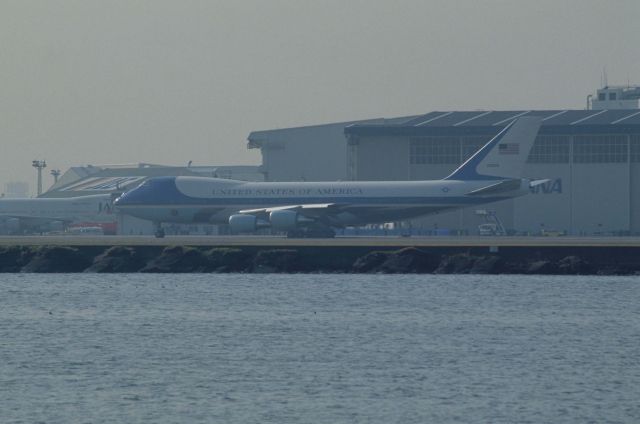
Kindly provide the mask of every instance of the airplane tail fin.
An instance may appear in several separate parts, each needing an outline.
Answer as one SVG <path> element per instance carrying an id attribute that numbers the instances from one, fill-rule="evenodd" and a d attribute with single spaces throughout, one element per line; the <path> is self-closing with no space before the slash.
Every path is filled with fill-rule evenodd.
<path id="1" fill-rule="evenodd" d="M 541 124 L 541 118 L 534 116 L 525 116 L 513 121 L 445 179 L 450 180 L 490 180 L 514 178 L 521 178 L 524 166 Z"/>

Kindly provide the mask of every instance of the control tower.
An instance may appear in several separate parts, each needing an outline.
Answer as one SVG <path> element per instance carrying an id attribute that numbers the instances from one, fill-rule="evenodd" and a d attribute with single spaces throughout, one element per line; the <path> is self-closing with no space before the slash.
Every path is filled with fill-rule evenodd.
<path id="1" fill-rule="evenodd" d="M 626 109 L 640 109 L 640 86 L 606 86 L 597 90 L 596 96 L 589 95 L 588 99 L 590 100 L 590 109 L 597 110 Z"/>

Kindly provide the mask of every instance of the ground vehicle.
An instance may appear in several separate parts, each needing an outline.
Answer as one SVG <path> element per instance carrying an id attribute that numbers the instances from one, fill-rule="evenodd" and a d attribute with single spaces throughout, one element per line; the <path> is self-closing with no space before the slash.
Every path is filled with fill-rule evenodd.
<path id="1" fill-rule="evenodd" d="M 494 223 L 485 223 L 478 226 L 478 234 L 481 236 L 496 236 L 505 235 L 504 229 L 503 231 L 500 227 L 500 226 Z"/>

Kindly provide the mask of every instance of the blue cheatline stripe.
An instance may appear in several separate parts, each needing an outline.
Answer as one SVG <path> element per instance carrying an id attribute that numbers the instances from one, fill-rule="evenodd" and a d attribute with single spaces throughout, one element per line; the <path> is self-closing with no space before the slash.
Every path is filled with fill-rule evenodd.
<path id="1" fill-rule="evenodd" d="M 500 142 L 507 132 L 516 121 L 513 121 L 508 125 L 499 133 L 459 167 L 451 174 L 444 179 L 447 180 L 461 180 L 465 181 L 480 180 L 499 180 L 503 178 L 478 174 L 477 167 L 484 158 L 486 157 L 496 144 Z"/>
<path id="2" fill-rule="evenodd" d="M 203 207 L 214 206 L 232 207 L 234 206 L 243 207 L 247 206 L 256 207 L 290 206 L 308 204 L 323 204 L 330 203 L 340 205 L 382 205 L 386 206 L 413 205 L 471 205 L 479 203 L 492 202 L 512 198 L 508 196 L 497 196 L 489 198 L 484 198 L 461 196 L 453 197 L 441 196 L 437 197 L 417 196 L 348 196 L 306 197 L 302 196 L 278 197 L 223 197 L 201 198 L 188 196 L 178 190 L 175 184 L 175 177 L 162 177 L 149 181 L 140 187 L 124 194 L 116 203 L 117 207 L 162 205 L 167 207 L 195 205 Z"/>
<path id="3" fill-rule="evenodd" d="M 127 202 L 117 205 L 121 207 L 132 206 L 153 206 L 157 205 L 168 206 L 175 205 L 196 206 L 230 206 L 261 205 L 262 207 L 313 204 L 360 205 L 387 205 L 392 206 L 415 205 L 460 205 L 493 202 L 513 198 L 508 196 L 484 197 L 356 197 L 342 198 L 338 197 L 332 198 L 322 197 L 318 198 L 312 197 L 266 198 L 199 198 L 185 197 L 178 199 L 172 199 L 161 196 L 154 196 L 153 200 L 149 198 L 143 200 Z"/>

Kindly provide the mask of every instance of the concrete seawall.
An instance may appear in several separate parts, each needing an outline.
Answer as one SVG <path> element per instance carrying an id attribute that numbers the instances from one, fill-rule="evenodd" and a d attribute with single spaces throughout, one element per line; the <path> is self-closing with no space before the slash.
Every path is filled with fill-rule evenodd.
<path id="1" fill-rule="evenodd" d="M 465 240 L 461 238 L 417 240 L 407 239 L 379 239 L 289 240 L 282 238 L 235 239 L 235 245 L 226 239 L 207 238 L 187 239 L 118 238 L 102 237 L 94 241 L 79 237 L 40 238 L 0 238 L 0 272 L 85 272 L 108 273 L 138 272 L 179 273 L 197 272 L 202 273 L 239 272 L 250 273 L 410 273 L 549 274 L 584 275 L 640 275 L 640 239 L 613 239 L 606 243 L 604 239 L 598 239 L 598 243 L 572 242 L 568 239 L 550 240 L 530 240 L 528 244 L 519 239 L 505 239 L 491 240 L 472 238 Z"/>

